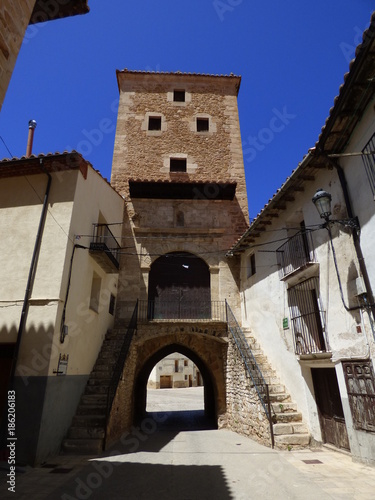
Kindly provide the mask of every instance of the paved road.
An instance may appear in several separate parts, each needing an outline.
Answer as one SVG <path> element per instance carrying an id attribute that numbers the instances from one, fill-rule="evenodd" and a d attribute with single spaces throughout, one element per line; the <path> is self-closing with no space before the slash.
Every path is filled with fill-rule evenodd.
<path id="1" fill-rule="evenodd" d="M 16 494 L 1 494 L 6 480 L 5 473 L 0 474 L 1 486 L 0 495 L 2 499 L 15 498 L 22 500 L 122 499 L 131 500 L 233 500 L 247 499 L 358 500 L 373 500 L 375 488 L 375 469 L 353 463 L 349 456 L 329 450 L 280 452 L 262 446 L 249 439 L 226 430 L 180 430 L 176 427 L 169 430 L 159 430 L 159 424 L 166 424 L 166 415 L 161 411 L 167 407 L 161 402 L 173 397 L 176 407 L 170 407 L 170 414 L 180 408 L 187 414 L 202 411 L 192 409 L 189 400 L 198 397 L 199 389 L 178 390 L 178 401 L 174 399 L 174 390 L 159 391 L 153 404 L 150 397 L 149 414 L 141 424 L 140 428 L 135 428 L 110 450 L 97 458 L 60 456 L 51 461 L 51 468 L 27 469 L 25 473 L 18 474 L 16 480 Z"/>

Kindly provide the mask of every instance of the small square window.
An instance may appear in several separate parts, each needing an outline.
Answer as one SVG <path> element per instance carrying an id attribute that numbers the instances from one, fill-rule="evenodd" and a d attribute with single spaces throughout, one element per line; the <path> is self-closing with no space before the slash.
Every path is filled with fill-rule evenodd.
<path id="1" fill-rule="evenodd" d="M 153 130 L 160 131 L 161 129 L 161 117 L 159 116 L 149 116 L 148 125 L 148 130 Z"/>
<path id="2" fill-rule="evenodd" d="M 173 99 L 174 102 L 185 102 L 185 90 L 174 90 Z"/>
<path id="3" fill-rule="evenodd" d="M 208 132 L 209 130 L 209 119 L 207 118 L 197 118 L 196 121 L 196 128 L 197 132 Z"/>
<path id="4" fill-rule="evenodd" d="M 249 256 L 247 268 L 247 278 L 251 277 L 252 276 L 256 273 L 256 268 L 255 255 L 254 253 Z"/>
<path id="5" fill-rule="evenodd" d="M 186 172 L 187 168 L 187 162 L 186 158 L 170 158 L 170 172 Z"/>

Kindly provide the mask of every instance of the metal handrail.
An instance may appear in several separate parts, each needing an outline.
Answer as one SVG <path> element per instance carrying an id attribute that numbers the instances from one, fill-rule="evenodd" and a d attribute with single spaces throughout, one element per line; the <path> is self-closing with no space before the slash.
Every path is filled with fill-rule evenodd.
<path id="1" fill-rule="evenodd" d="M 116 392 L 123 370 L 124 364 L 126 360 L 134 333 L 137 328 L 138 300 L 137 301 L 133 313 L 126 332 L 124 338 L 120 351 L 111 379 L 108 390 L 107 397 L 107 410 L 106 414 L 107 418 L 107 423 L 106 427 L 107 429 L 108 422 L 112 407 Z"/>
<path id="2" fill-rule="evenodd" d="M 178 300 L 174 301 L 166 301 L 155 299 L 157 300 L 140 300 L 138 308 L 138 322 L 146 322 L 156 320 L 179 320 L 186 321 L 193 320 L 226 322 L 226 310 L 224 301 L 182 301 Z"/>
<path id="3" fill-rule="evenodd" d="M 265 413 L 270 425 L 271 443 L 274 448 L 274 439 L 272 409 L 270 402 L 268 385 L 265 380 L 248 343 L 227 301 L 226 302 L 227 321 L 229 333 L 230 331 L 249 375 L 251 379 Z"/>

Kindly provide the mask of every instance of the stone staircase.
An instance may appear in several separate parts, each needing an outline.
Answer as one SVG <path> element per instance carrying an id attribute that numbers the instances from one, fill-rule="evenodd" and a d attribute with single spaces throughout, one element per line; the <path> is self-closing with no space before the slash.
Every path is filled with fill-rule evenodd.
<path id="1" fill-rule="evenodd" d="M 278 449 L 298 449 L 308 447 L 310 442 L 310 435 L 306 425 L 302 420 L 302 415 L 297 409 L 297 404 L 293 402 L 284 385 L 281 384 L 275 372 L 272 368 L 258 343 L 248 330 L 243 329 L 243 332 L 256 361 L 269 388 L 269 392 L 272 409 L 276 421 L 273 425 L 274 436 L 275 440 L 275 447 Z"/>
<path id="2" fill-rule="evenodd" d="M 106 424 L 107 400 L 109 385 L 124 337 L 126 329 L 114 329 L 107 332 L 99 354 L 97 360 L 91 373 L 77 409 L 67 436 L 62 445 L 62 450 L 68 453 L 91 454 L 98 454 L 103 450 Z"/>

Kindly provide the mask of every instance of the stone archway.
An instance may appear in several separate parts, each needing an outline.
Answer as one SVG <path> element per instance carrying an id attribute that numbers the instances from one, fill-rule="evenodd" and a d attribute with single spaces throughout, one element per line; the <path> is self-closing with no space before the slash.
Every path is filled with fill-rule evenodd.
<path id="1" fill-rule="evenodd" d="M 198 368 L 203 378 L 204 384 L 204 401 L 205 415 L 211 422 L 214 427 L 217 427 L 217 416 L 214 381 L 212 379 L 212 375 L 207 367 L 200 357 L 193 351 L 189 348 L 180 344 L 173 343 L 163 347 L 154 354 L 146 361 L 135 382 L 134 389 L 137 396 L 134 402 L 134 421 L 136 423 L 142 420 L 146 413 L 147 393 L 147 384 L 150 373 L 155 364 L 170 354 L 177 352 L 189 358 Z"/>
<path id="2" fill-rule="evenodd" d="M 133 339 L 129 354 L 125 364 L 121 380 L 118 387 L 107 426 L 106 447 L 118 439 L 140 420 L 145 413 L 147 396 L 147 383 L 149 375 L 154 365 L 161 359 L 167 355 L 177 351 L 185 355 L 196 364 L 204 379 L 205 391 L 205 405 L 206 415 L 212 419 L 214 426 L 222 427 L 226 425 L 226 368 L 228 343 L 226 338 L 227 332 L 225 323 L 188 322 L 155 322 L 139 325 L 137 332 Z"/>

